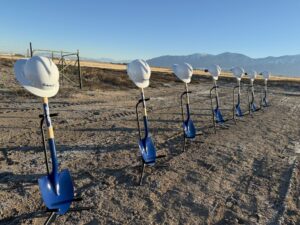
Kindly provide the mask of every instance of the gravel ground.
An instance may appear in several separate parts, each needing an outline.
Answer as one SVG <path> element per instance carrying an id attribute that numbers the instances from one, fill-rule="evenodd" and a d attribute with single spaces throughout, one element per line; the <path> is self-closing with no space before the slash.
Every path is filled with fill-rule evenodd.
<path id="1" fill-rule="evenodd" d="M 179 95 L 184 91 L 184 85 L 169 75 L 157 73 L 153 74 L 151 86 L 145 90 L 146 97 L 151 97 L 148 106 L 151 133 L 159 155 L 166 155 L 153 167 L 147 167 L 143 185 L 137 185 L 141 168 L 141 164 L 137 141 L 138 136 L 135 111 L 135 105 L 140 95 L 138 89 L 134 87 L 126 77 L 125 71 L 119 71 L 83 68 L 85 89 L 80 91 L 76 87 L 63 86 L 57 96 L 50 99 L 50 112 L 60 114 L 53 119 L 60 169 L 68 168 L 72 175 L 76 193 L 82 197 L 83 201 L 72 203 L 72 208 L 93 207 L 77 213 L 72 211 L 56 218 L 55 224 L 83 224 L 87 225 L 108 224 L 278 224 L 300 224 L 300 165 L 298 164 L 300 124 L 300 88 L 296 86 L 277 84 L 269 87 L 270 92 L 269 97 L 271 106 L 257 112 L 252 116 L 247 113 L 247 87 L 245 83 L 242 90 L 242 107 L 246 115 L 234 122 L 231 118 L 233 80 L 220 80 L 221 107 L 225 118 L 229 119 L 224 126 L 218 126 L 216 135 L 213 129 L 211 116 L 209 90 L 212 85 L 211 80 L 195 77 L 189 87 L 192 92 L 190 96 L 192 116 L 198 132 L 197 138 L 188 141 L 186 151 L 182 153 L 182 133 Z M 12 74 L 12 64 L 6 61 L 1 64 L 0 73 L 4 74 L 0 84 L 0 224 L 43 224 L 49 214 L 46 212 L 40 196 L 37 179 L 46 173 L 40 136 L 38 115 L 42 113 L 42 104 L 40 99 L 26 93 L 15 81 Z M 262 86 L 256 85 L 257 103 Z"/>

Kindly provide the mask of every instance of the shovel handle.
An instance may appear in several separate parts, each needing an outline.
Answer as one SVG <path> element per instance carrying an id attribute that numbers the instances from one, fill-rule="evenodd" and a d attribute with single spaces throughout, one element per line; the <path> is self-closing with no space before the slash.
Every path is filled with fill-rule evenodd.
<path id="1" fill-rule="evenodd" d="M 45 97 L 43 99 L 44 118 L 46 121 L 46 123 L 48 131 L 48 143 L 50 151 L 52 167 L 51 178 L 52 176 L 52 183 L 55 188 L 55 193 L 58 194 L 59 194 L 58 178 L 58 162 L 56 154 L 56 150 L 54 137 L 54 133 L 49 110 L 48 99 L 49 98 Z"/>

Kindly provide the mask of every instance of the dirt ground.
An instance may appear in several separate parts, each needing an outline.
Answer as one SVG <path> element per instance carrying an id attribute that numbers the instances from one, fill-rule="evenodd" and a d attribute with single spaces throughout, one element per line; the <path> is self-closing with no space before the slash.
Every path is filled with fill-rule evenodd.
<path id="1" fill-rule="evenodd" d="M 179 97 L 185 86 L 173 76 L 156 72 L 151 76 L 151 86 L 145 90 L 145 95 L 152 99 L 147 102 L 151 133 L 159 155 L 167 155 L 159 160 L 154 167 L 147 167 L 143 185 L 138 186 L 141 163 L 137 142 L 138 138 L 135 110 L 135 105 L 140 95 L 139 90 L 128 80 L 125 71 L 94 68 L 83 68 L 84 90 L 68 85 L 62 85 L 59 94 L 49 100 L 50 111 L 60 115 L 52 119 L 54 127 L 60 169 L 68 168 L 72 175 L 76 193 L 83 201 L 72 203 L 72 208 L 87 209 L 80 212 L 71 211 L 64 215 L 57 217 L 54 224 L 83 225 L 112 224 L 220 224 L 300 224 L 300 168 L 298 156 L 300 152 L 300 89 L 299 84 L 269 83 L 269 98 L 271 106 L 254 113 L 253 117 L 247 114 L 247 81 L 243 81 L 242 96 L 242 104 L 245 116 L 237 120 L 236 125 L 232 119 L 232 88 L 235 84 L 232 79 L 219 80 L 222 113 L 228 120 L 225 126 L 218 126 L 216 135 L 214 134 L 211 115 L 209 92 L 213 82 L 205 77 L 194 76 L 189 89 L 193 92 L 190 96 L 192 117 L 198 132 L 196 139 L 188 141 L 186 152 L 182 152 L 182 129 Z M 0 224 L 43 224 L 49 214 L 45 210 L 38 188 L 37 179 L 46 174 L 39 127 L 39 116 L 42 112 L 42 100 L 29 94 L 16 83 L 13 75 L 12 62 L 8 60 L 0 61 Z M 256 94 L 257 105 L 262 87 L 256 84 Z"/>

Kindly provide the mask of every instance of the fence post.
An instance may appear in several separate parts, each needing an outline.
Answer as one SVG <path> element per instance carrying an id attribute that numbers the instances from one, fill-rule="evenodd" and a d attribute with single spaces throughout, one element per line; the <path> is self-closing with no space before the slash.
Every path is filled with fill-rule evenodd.
<path id="1" fill-rule="evenodd" d="M 77 55 L 78 69 L 79 83 L 80 89 L 82 89 L 82 83 L 81 70 L 80 63 L 79 50 L 77 50 Z"/>
<path id="2" fill-rule="evenodd" d="M 30 41 L 30 57 L 34 56 L 33 55 L 32 43 Z"/>
<path id="3" fill-rule="evenodd" d="M 64 85 L 64 65 L 63 54 L 61 50 L 61 56 L 60 61 L 61 59 L 61 74 L 62 76 L 61 75 L 62 81 L 62 85 Z"/>

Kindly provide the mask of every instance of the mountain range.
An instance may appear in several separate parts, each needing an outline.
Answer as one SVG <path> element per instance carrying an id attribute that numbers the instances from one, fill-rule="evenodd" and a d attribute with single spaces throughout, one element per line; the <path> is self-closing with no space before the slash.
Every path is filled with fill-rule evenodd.
<path id="1" fill-rule="evenodd" d="M 300 55 L 290 55 L 275 57 L 256 58 L 252 58 L 242 54 L 226 52 L 221 54 L 216 55 L 208 54 L 194 54 L 182 56 L 175 56 L 167 55 L 154 58 L 147 60 L 150 66 L 163 67 L 170 67 L 174 64 L 184 63 L 185 62 L 191 64 L 193 68 L 204 69 L 211 65 L 216 64 L 220 66 L 224 70 L 229 70 L 233 67 L 238 66 L 243 67 L 246 71 L 252 69 L 256 70 L 257 72 L 261 72 L 265 70 L 269 71 L 273 74 L 285 76 L 300 77 Z"/>
<path id="2" fill-rule="evenodd" d="M 216 64 L 221 66 L 222 70 L 227 71 L 236 66 L 242 67 L 247 71 L 253 69 L 259 72 L 265 71 L 265 70 L 269 71 L 274 75 L 294 77 L 300 77 L 300 54 L 296 55 L 287 55 L 276 57 L 271 56 L 263 58 L 252 58 L 243 54 L 237 53 L 225 52 L 217 55 L 209 54 L 199 53 L 188 55 L 177 56 L 173 55 L 165 55 L 146 60 L 150 66 L 161 67 L 166 67 L 170 68 L 174 64 L 184 63 L 185 62 L 190 64 L 196 69 L 203 69 L 207 68 L 212 65 Z M 80 56 L 81 60 L 102 62 L 119 63 L 125 64 L 130 62 L 132 60 L 116 60 L 109 58 L 99 58 L 81 57 Z M 13 53 L 0 52 L 0 54 L 9 55 L 13 55 Z M 41 53 L 40 55 L 51 57 L 50 53 L 45 54 Z M 74 57 L 70 57 L 70 59 L 75 59 Z"/>

